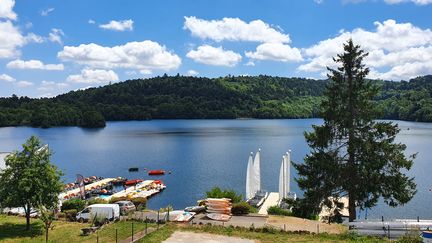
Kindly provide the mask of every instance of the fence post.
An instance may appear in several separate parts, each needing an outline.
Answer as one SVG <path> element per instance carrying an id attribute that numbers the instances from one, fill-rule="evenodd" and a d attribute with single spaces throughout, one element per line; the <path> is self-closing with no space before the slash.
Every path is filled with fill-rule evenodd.
<path id="1" fill-rule="evenodd" d="M 169 222 L 169 207 L 167 207 L 167 215 L 166 222 Z"/>
<path id="2" fill-rule="evenodd" d="M 390 240 L 390 225 L 388 225 L 388 237 Z"/>
<path id="3" fill-rule="evenodd" d="M 317 234 L 319 234 L 319 224 L 317 224 Z"/>
<path id="4" fill-rule="evenodd" d="M 417 216 L 417 222 L 419 222 L 419 216 Z"/>
<path id="5" fill-rule="evenodd" d="M 115 239 L 116 243 L 118 243 L 118 230 L 116 227 L 115 232 Z"/>
<path id="6" fill-rule="evenodd" d="M 148 219 L 147 221 L 147 217 L 146 215 L 145 226 L 145 234 L 147 234 L 147 225 Z"/>
<path id="7" fill-rule="evenodd" d="M 284 231 L 286 231 L 286 224 L 284 224 Z"/>
<path id="8" fill-rule="evenodd" d="M 157 219 L 157 229 L 159 229 L 159 218 L 160 210 L 158 210 Z"/>
<path id="9" fill-rule="evenodd" d="M 97 243 L 99 243 L 99 231 L 97 231 Z"/>
<path id="10" fill-rule="evenodd" d="M 132 221 L 132 243 L 134 240 L 134 225 Z"/>
<path id="11" fill-rule="evenodd" d="M 384 217 L 382 215 L 382 222 L 384 222 Z"/>

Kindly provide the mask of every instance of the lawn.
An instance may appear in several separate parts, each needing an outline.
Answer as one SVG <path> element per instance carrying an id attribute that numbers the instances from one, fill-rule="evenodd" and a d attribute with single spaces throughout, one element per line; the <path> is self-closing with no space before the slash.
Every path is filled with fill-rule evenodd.
<path id="1" fill-rule="evenodd" d="M 98 231 L 98 234 L 94 234 L 87 236 L 81 236 L 81 229 L 90 225 L 86 224 L 83 224 L 75 222 L 56 221 L 54 224 L 54 229 L 49 231 L 49 238 L 50 242 L 96 242 L 98 236 L 99 238 L 99 242 L 115 242 L 115 235 L 117 230 L 119 240 L 125 239 L 131 236 L 132 230 L 132 221 L 122 221 L 106 225 L 103 229 Z M 45 242 L 44 230 L 40 221 L 36 219 L 32 219 L 31 224 L 32 227 L 30 231 L 25 231 L 25 218 L 21 217 L 13 216 L 0 215 L 0 242 Z M 145 224 L 141 222 L 134 222 L 134 232 L 142 231 L 145 227 Z M 155 225 L 149 225 L 149 227 L 153 227 Z"/>

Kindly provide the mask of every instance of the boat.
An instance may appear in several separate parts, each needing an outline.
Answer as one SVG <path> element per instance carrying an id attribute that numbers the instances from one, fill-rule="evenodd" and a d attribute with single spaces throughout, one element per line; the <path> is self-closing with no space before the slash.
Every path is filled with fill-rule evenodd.
<path id="1" fill-rule="evenodd" d="M 164 175 L 165 173 L 165 171 L 163 170 L 150 170 L 149 172 L 148 170 L 148 175 Z"/>
<path id="2" fill-rule="evenodd" d="M 186 207 L 184 210 L 184 211 L 189 212 L 193 212 L 197 213 L 204 212 L 206 210 L 205 206 L 193 206 L 189 207 Z"/>
<path id="3" fill-rule="evenodd" d="M 281 203 L 283 198 L 285 198 L 296 199 L 296 195 L 295 193 L 290 191 L 290 164 L 291 158 L 290 160 L 291 154 L 291 150 L 290 150 L 283 156 L 280 169 L 279 182 L 279 194 L 280 202 L 278 203 Z"/>
<path id="4" fill-rule="evenodd" d="M 127 170 L 130 172 L 138 172 L 139 168 L 137 167 L 132 167 Z"/>
<path id="5" fill-rule="evenodd" d="M 134 180 L 128 180 L 124 182 L 124 185 L 127 186 L 132 186 L 137 184 L 141 182 L 142 182 L 144 181 L 140 179 L 136 179 Z"/>
<path id="6" fill-rule="evenodd" d="M 246 180 L 246 201 L 247 201 L 255 197 L 256 193 L 261 191 L 261 187 L 260 168 L 260 153 L 261 149 L 259 149 L 257 153 L 256 153 L 254 158 L 252 151 L 251 153 L 248 160 Z"/>
<path id="7" fill-rule="evenodd" d="M 228 221 L 231 217 L 230 215 L 218 213 L 209 213 L 205 215 L 207 216 L 207 217 L 213 220 L 222 221 Z"/>

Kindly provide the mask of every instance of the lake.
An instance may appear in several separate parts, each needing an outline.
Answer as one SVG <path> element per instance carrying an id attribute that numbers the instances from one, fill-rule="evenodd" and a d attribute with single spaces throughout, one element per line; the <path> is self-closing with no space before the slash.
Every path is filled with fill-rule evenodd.
<path id="1" fill-rule="evenodd" d="M 37 135 L 55 151 L 51 161 L 65 173 L 65 182 L 73 182 L 77 173 L 87 176 L 95 175 L 106 177 L 114 177 L 121 176 L 129 179 L 142 178 L 160 178 L 166 183 L 167 189 L 149 200 L 148 207 L 155 209 L 169 205 L 177 209 L 196 204 L 196 201 L 204 197 L 206 191 L 215 186 L 233 189 L 240 193 L 245 194 L 245 181 L 247 161 L 250 152 L 262 148 L 261 171 L 262 188 L 269 191 L 278 191 L 279 169 L 283 153 L 291 148 L 293 161 L 300 162 L 309 151 L 302 132 L 311 130 L 311 125 L 323 123 L 321 119 L 296 119 L 294 120 L 163 120 L 116 122 L 108 122 L 104 129 L 86 129 L 75 127 L 64 127 L 45 129 L 25 127 L 12 127 L 0 128 L 0 152 L 20 149 L 23 142 L 32 135 Z M 368 218 L 381 218 L 382 214 L 385 218 L 432 218 L 432 211 L 428 209 L 432 198 L 431 185 L 432 166 L 430 162 L 432 155 L 432 124 L 400 121 L 395 121 L 402 128 L 397 140 L 407 145 L 407 154 L 418 153 L 415 163 L 409 174 L 415 176 L 418 187 L 418 194 L 404 207 L 391 208 L 382 203 L 368 212 Z M 158 177 L 149 177 L 142 168 L 155 169 L 164 169 L 173 173 Z M 291 190 L 301 194 L 293 179 L 297 173 L 292 169 Z M 136 173 L 127 172 L 129 167 L 139 167 L 140 171 Z M 364 211 L 359 215 L 364 218 Z"/>

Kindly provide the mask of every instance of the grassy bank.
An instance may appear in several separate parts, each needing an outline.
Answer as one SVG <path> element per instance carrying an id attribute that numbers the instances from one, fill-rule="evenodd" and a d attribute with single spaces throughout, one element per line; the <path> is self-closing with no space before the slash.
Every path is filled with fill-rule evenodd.
<path id="1" fill-rule="evenodd" d="M 103 229 L 99 230 L 98 234 L 94 234 L 87 236 L 81 236 L 81 229 L 90 226 L 87 224 L 83 224 L 75 222 L 55 221 L 53 230 L 50 230 L 49 235 L 50 242 L 96 242 L 98 236 L 99 238 L 99 242 L 115 242 L 115 235 L 117 230 L 119 240 L 125 239 L 131 236 L 132 228 L 132 221 L 122 221 L 106 225 Z M 0 242 L 45 242 L 44 230 L 40 221 L 36 219 L 32 219 L 32 227 L 30 231 L 25 231 L 25 218 L 21 217 L 13 216 L 0 215 Z M 134 232 L 142 231 L 145 227 L 145 224 L 140 222 L 134 222 Z"/>

